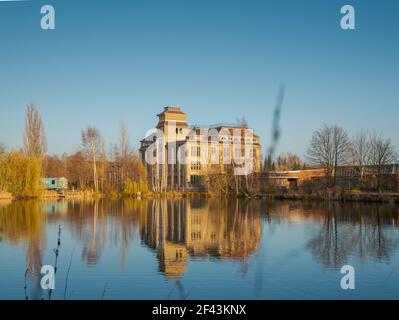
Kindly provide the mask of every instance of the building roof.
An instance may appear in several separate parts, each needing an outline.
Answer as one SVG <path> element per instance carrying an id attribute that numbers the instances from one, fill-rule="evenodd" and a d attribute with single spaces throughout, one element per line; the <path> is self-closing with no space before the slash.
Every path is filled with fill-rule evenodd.
<path id="1" fill-rule="evenodd" d="M 164 109 L 164 111 L 156 115 L 158 116 L 158 117 L 164 114 L 165 113 L 170 113 L 181 114 L 185 115 L 187 114 L 183 112 L 180 107 L 176 106 L 165 106 Z"/>

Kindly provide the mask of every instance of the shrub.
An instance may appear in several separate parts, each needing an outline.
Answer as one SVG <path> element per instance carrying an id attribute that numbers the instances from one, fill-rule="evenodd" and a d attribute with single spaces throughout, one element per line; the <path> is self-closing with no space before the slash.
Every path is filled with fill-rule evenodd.
<path id="1" fill-rule="evenodd" d="M 42 190 L 41 181 L 42 172 L 41 169 L 41 161 L 39 158 L 26 156 L 19 152 L 12 152 L 8 154 L 2 154 L 0 157 L 0 189 L 7 191 L 18 197 L 34 197 L 39 196 Z"/>
<path id="2" fill-rule="evenodd" d="M 276 192 L 276 187 L 274 185 L 270 184 L 268 185 L 267 185 L 266 189 L 266 193 L 269 194 L 275 194 Z"/>
<path id="3" fill-rule="evenodd" d="M 136 195 L 139 193 L 144 194 L 148 192 L 148 186 L 146 181 L 142 179 L 138 180 L 140 181 L 136 181 L 128 180 L 125 184 L 124 193 L 127 195 L 131 196 Z"/>

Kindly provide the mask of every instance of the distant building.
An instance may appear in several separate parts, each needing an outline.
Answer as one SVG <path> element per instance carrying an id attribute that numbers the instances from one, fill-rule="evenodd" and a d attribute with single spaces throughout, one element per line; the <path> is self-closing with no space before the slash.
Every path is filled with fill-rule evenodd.
<path id="1" fill-rule="evenodd" d="M 140 156 L 147 169 L 150 184 L 155 191 L 166 190 L 174 190 L 197 189 L 202 187 L 206 176 L 212 174 L 223 174 L 239 167 L 238 163 L 251 164 L 251 172 L 260 172 L 260 137 L 252 132 L 252 130 L 244 126 L 237 125 L 221 124 L 210 126 L 193 126 L 189 127 L 186 114 L 178 107 L 167 106 L 162 113 L 158 114 L 158 123 L 154 132 L 141 141 Z M 148 160 L 152 158 L 153 162 Z"/>
<path id="2" fill-rule="evenodd" d="M 278 171 L 267 171 L 257 174 L 255 178 L 258 186 L 273 186 L 279 189 L 291 189 L 295 190 L 307 181 L 322 185 L 326 185 L 328 181 L 325 169 L 306 169 L 304 170 Z M 377 188 L 377 181 L 378 169 L 376 166 L 368 165 L 363 166 L 361 169 L 357 166 L 346 165 L 337 167 L 336 181 L 336 185 L 344 189 L 349 190 L 356 188 L 372 191 Z M 389 164 L 381 166 L 380 170 L 381 190 L 393 192 L 399 192 L 399 164 Z"/>
<path id="3" fill-rule="evenodd" d="M 380 187 L 381 191 L 394 192 L 399 192 L 399 164 L 386 164 L 379 167 L 374 165 L 366 165 L 361 168 L 357 166 L 341 166 L 337 168 L 337 184 L 346 189 L 354 188 L 361 186 L 365 190 L 376 190 L 378 177 L 379 175 L 380 183 Z"/>
<path id="4" fill-rule="evenodd" d="M 325 178 L 325 169 L 307 169 L 305 170 L 300 170 L 278 171 L 266 171 L 261 173 L 256 176 L 256 180 L 259 181 L 259 186 L 273 186 L 277 188 L 284 189 L 296 189 L 302 185 L 305 181 L 309 181 L 318 178 Z"/>
<path id="5" fill-rule="evenodd" d="M 69 189 L 68 188 L 68 181 L 66 178 L 62 177 L 60 178 L 44 178 L 42 179 L 43 189 L 48 190 L 52 190 L 56 191 Z"/>

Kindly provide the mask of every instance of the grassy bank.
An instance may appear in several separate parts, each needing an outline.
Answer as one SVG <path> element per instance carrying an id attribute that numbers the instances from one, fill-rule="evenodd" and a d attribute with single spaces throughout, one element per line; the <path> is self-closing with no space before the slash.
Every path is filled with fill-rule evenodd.
<path id="1" fill-rule="evenodd" d="M 389 193 L 367 192 L 344 192 L 338 193 L 332 192 L 328 192 L 321 194 L 309 194 L 297 192 L 293 192 L 281 193 L 275 192 L 277 193 L 271 193 L 259 194 L 258 197 L 269 198 L 269 199 L 288 200 L 311 201 L 337 201 L 360 202 L 370 202 L 393 203 L 399 203 L 399 193 Z"/>
<path id="2" fill-rule="evenodd" d="M 67 191 L 63 192 L 49 191 L 44 191 L 38 196 L 29 198 L 38 199 L 89 199 L 104 198 L 115 199 L 138 198 L 148 199 L 157 198 L 165 198 L 174 199 L 187 198 L 191 199 L 208 198 L 215 198 L 219 197 L 224 198 L 255 198 L 259 199 L 261 198 L 281 200 L 316 201 L 339 201 L 362 202 L 372 202 L 399 203 L 399 193 L 357 192 L 330 190 L 326 190 L 318 192 L 307 193 L 299 191 L 271 192 L 260 192 L 249 195 L 230 193 L 221 195 L 221 194 L 201 192 L 179 192 L 175 191 L 165 192 L 152 192 L 128 194 L 126 193 L 114 192 L 102 194 L 91 190 L 86 190 L 82 191 Z M 11 193 L 4 192 L 0 192 L 0 199 L 26 199 L 26 197 L 13 197 Z"/>

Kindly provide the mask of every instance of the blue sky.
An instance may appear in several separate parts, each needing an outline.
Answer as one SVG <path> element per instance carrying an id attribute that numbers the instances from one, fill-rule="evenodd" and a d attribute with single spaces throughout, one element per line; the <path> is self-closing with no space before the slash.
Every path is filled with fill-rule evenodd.
<path id="1" fill-rule="evenodd" d="M 145 132 L 156 124 L 156 115 L 166 105 L 180 105 L 189 116 L 190 124 L 207 124 L 235 121 L 235 117 L 245 115 L 250 124 L 261 137 L 264 147 L 269 146 L 273 110 L 279 86 L 285 83 L 286 93 L 281 119 L 282 135 L 277 152 L 293 151 L 303 156 L 313 131 L 325 123 L 342 125 L 352 134 L 363 128 L 379 132 L 388 137 L 399 147 L 398 123 L 399 115 L 399 1 L 269 1 L 205 0 L 95 1 L 91 0 L 37 1 L 23 2 L 0 2 L 0 141 L 12 148 L 21 148 L 26 105 L 31 102 L 36 103 L 45 123 L 49 153 L 74 152 L 80 145 L 80 130 L 89 125 L 97 126 L 108 143 L 117 143 L 119 121 L 123 116 L 135 147 Z M 43 31 L 40 27 L 40 7 L 45 4 L 54 5 L 56 12 L 56 31 Z M 351 3 L 356 9 L 356 31 L 340 30 L 340 7 Z"/>

